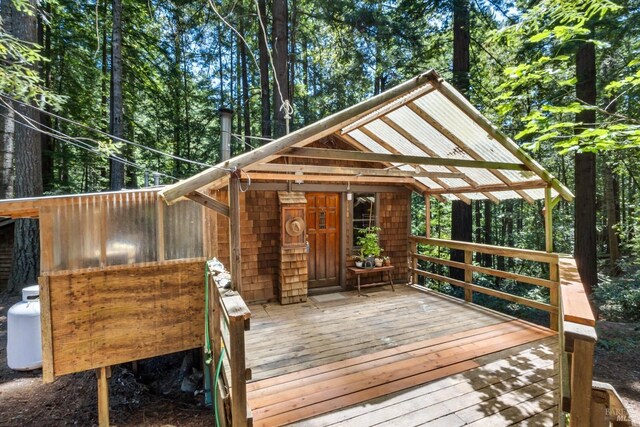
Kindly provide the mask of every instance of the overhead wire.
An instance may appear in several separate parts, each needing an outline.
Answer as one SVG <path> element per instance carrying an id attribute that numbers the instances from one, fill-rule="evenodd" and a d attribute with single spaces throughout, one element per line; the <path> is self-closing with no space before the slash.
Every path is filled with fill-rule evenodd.
<path id="1" fill-rule="evenodd" d="M 98 149 L 80 141 L 76 138 L 63 136 L 44 131 L 33 126 L 1 113 L 0 116 L 5 118 L 14 120 L 19 125 L 49 136 L 57 140 L 61 141 L 78 148 L 91 152 L 91 153 L 100 156 L 104 156 Z M 125 159 L 115 156 L 111 156 L 110 159 L 128 166 L 151 172 L 174 180 L 179 182 L 179 179 L 170 175 L 162 173 L 163 172 L 154 171 Z"/>
<path id="2" fill-rule="evenodd" d="M 6 94 L 0 92 L 0 97 L 10 100 L 19 104 L 33 109 L 50 116 L 83 128 L 107 137 L 113 140 L 138 147 L 145 150 L 177 160 L 208 168 L 215 168 L 229 171 L 230 173 L 233 169 L 221 167 L 181 157 L 138 143 L 119 137 L 113 135 L 79 122 L 40 108 L 35 106 L 18 100 Z"/>
<path id="3" fill-rule="evenodd" d="M 56 139 L 103 157 L 105 155 L 98 148 L 82 140 L 87 140 L 99 144 L 99 142 L 90 138 L 74 137 L 40 123 L 34 123 L 35 121 L 12 108 L 5 100 L 0 100 L 0 102 L 12 110 L 17 115 L 24 120 L 24 122 L 17 120 L 13 117 L 3 114 L 0 115 L 6 119 L 12 120 L 16 123 L 35 131 L 52 137 Z M 117 162 L 143 170 L 148 170 L 156 174 L 178 181 L 179 179 L 170 175 L 150 169 L 126 159 L 110 154 L 109 158 Z M 50 131 L 43 130 L 42 128 L 49 129 Z"/>

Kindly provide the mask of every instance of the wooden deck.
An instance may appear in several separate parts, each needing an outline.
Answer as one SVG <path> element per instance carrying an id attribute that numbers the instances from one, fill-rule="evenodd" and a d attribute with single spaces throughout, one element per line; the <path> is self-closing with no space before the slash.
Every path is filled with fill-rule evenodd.
<path id="1" fill-rule="evenodd" d="M 459 425 L 553 425 L 557 423 L 558 380 L 557 373 L 557 337 L 555 332 L 503 315 L 430 292 L 424 292 L 405 286 L 397 286 L 395 293 L 385 288 L 368 291 L 366 296 L 358 297 L 356 292 L 324 295 L 310 298 L 307 303 L 290 306 L 268 304 L 252 306 L 251 330 L 247 334 L 247 366 L 253 370 L 253 381 L 246 387 L 256 426 L 297 425 L 322 426 L 333 425 L 358 426 L 391 425 L 401 426 L 428 425 L 454 426 Z"/>

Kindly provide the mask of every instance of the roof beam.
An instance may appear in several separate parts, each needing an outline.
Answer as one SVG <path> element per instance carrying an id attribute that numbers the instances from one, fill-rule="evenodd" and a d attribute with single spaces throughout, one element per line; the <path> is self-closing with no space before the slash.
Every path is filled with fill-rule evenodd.
<path id="1" fill-rule="evenodd" d="M 205 194 L 198 191 L 191 192 L 186 197 L 193 201 L 198 203 L 221 214 L 227 217 L 231 216 L 230 215 L 230 209 L 228 205 L 217 200 Z"/>
<path id="2" fill-rule="evenodd" d="M 467 145 L 460 139 L 456 136 L 448 129 L 435 119 L 428 113 L 413 102 L 412 102 L 406 106 L 443 136 L 465 152 L 469 156 L 476 160 L 482 160 L 482 156 L 481 156 Z M 499 171 L 493 170 L 487 170 L 491 173 L 498 179 L 509 186 L 512 182 L 503 174 Z M 518 190 L 517 193 L 529 203 L 533 203 L 533 199 L 527 194 Z"/>
<path id="3" fill-rule="evenodd" d="M 526 189 L 535 189 L 544 188 L 549 185 L 546 181 L 539 179 L 540 180 L 522 182 L 510 184 L 504 184 L 480 185 L 476 187 L 467 187 L 457 188 L 453 190 L 441 189 L 434 189 L 427 192 L 432 195 L 437 194 L 451 194 L 456 195 L 459 193 L 476 193 L 489 192 L 510 191 L 514 191 Z"/>
<path id="4" fill-rule="evenodd" d="M 312 165 L 301 165 L 270 163 L 254 165 L 250 167 L 249 171 L 268 172 L 295 172 L 325 174 L 349 175 L 366 176 L 397 177 L 417 177 L 440 178 L 464 178 L 465 174 L 458 172 L 435 172 L 419 171 L 421 172 L 393 169 L 379 169 L 369 168 L 320 166 Z"/>
<path id="5" fill-rule="evenodd" d="M 198 189 L 219 178 L 233 170 L 245 168 L 275 154 L 281 154 L 282 150 L 297 144 L 304 144 L 331 134 L 358 120 L 414 90 L 429 83 L 433 84 L 440 79 L 435 71 L 431 70 L 371 98 L 365 100 L 351 107 L 336 113 L 309 126 L 304 127 L 252 151 L 237 156 L 225 162 L 201 172 L 187 179 L 166 187 L 158 194 L 169 204 L 173 203 L 181 197 Z"/>
<path id="6" fill-rule="evenodd" d="M 282 155 L 293 157 L 324 159 L 344 160 L 360 162 L 383 162 L 415 164 L 437 166 L 449 166 L 473 168 L 527 171 L 528 167 L 523 164 L 455 159 L 435 158 L 423 156 L 417 156 L 377 153 L 315 148 L 304 148 L 292 147 L 283 151 Z"/>
<path id="7" fill-rule="evenodd" d="M 569 201 L 573 200 L 574 196 L 572 192 L 557 179 L 526 153 L 512 140 L 494 126 L 462 96 L 458 94 L 452 86 L 441 80 L 436 83 L 440 92 L 451 102 L 462 111 L 492 137 L 501 143 L 505 148 L 537 174 L 543 179 L 551 184 L 565 200 Z"/>
<path id="8" fill-rule="evenodd" d="M 360 176 L 332 175 L 314 175 L 310 174 L 304 175 L 298 175 L 282 173 L 271 173 L 251 172 L 249 175 L 252 180 L 287 181 L 315 181 L 322 182 L 345 183 L 373 183 L 396 184 L 415 184 L 415 179 L 410 177 Z"/>

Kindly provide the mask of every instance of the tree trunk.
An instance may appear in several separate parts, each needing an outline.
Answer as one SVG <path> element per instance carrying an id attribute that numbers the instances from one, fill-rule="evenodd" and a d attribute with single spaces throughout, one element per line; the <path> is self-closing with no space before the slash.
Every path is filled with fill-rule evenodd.
<path id="1" fill-rule="evenodd" d="M 267 46 L 266 25 L 267 20 L 266 5 L 266 0 L 259 0 L 259 16 L 261 17 L 264 28 L 260 24 L 258 29 L 259 59 L 260 82 L 261 88 L 261 134 L 263 138 L 271 138 L 271 114 L 270 93 L 269 70 L 269 55 Z"/>
<path id="2" fill-rule="evenodd" d="M 41 133 L 42 166 L 43 182 L 43 189 L 48 191 L 53 189 L 54 177 L 54 160 L 55 144 L 53 138 L 47 134 Z M 51 44 L 51 27 L 38 17 L 38 35 L 39 43 L 44 47 L 43 54 L 45 58 L 52 59 Z M 41 73 L 41 77 L 43 84 L 46 89 L 51 89 L 51 61 L 43 62 Z M 51 116 L 43 112 L 39 112 L 40 119 L 39 121 L 45 130 L 52 127 Z M 48 1 L 45 5 L 47 14 L 50 15 L 51 11 L 51 6 Z M 46 111 L 50 111 L 50 107 L 45 105 Z"/>
<path id="3" fill-rule="evenodd" d="M 296 42 L 297 20 L 298 13 L 297 2 L 296 0 L 291 0 L 291 15 L 290 38 L 289 61 L 288 94 L 290 103 L 293 107 L 295 91 L 295 75 L 296 53 Z M 291 119 L 290 127 L 293 123 L 293 117 Z"/>
<path id="4" fill-rule="evenodd" d="M 14 137 L 15 149 L 15 197 L 20 198 L 41 196 L 43 191 L 42 186 L 42 158 L 40 137 L 37 131 L 21 125 L 15 127 Z M 15 228 L 12 267 L 8 291 L 12 292 L 28 285 L 35 284 L 40 271 L 39 256 L 39 229 L 37 220 L 21 219 L 16 221 Z M 29 15 L 14 10 L 12 2 L 2 6 L 10 10 L 12 17 L 11 34 L 21 40 L 35 44 L 38 40 L 37 21 L 36 15 Z M 39 113 L 32 108 L 14 102 L 14 108 L 16 112 L 30 119 L 31 123 L 38 123 Z M 29 0 L 30 6 L 35 10 L 38 4 L 36 0 Z"/>
<path id="5" fill-rule="evenodd" d="M 13 110 L 0 104 L 0 114 L 7 117 L 0 117 L 0 122 L 2 125 L 0 136 L 0 199 L 10 198 L 14 197 L 14 135 L 15 128 L 14 115 Z M 14 8 L 8 3 L 7 6 L 0 8 L 2 21 L 4 26 L 4 31 L 9 34 L 13 34 L 13 29 L 12 14 L 16 13 Z"/>
<path id="6" fill-rule="evenodd" d="M 122 84 L 122 23 L 121 19 L 122 15 L 122 5 L 121 0 L 113 0 L 112 5 L 113 24 L 112 33 L 112 53 L 111 76 L 111 134 L 116 137 L 123 138 L 123 107 Z M 112 156 L 110 160 L 110 189 L 115 191 L 120 190 L 124 187 L 124 163 L 118 161 Z M 114 138 L 113 143 L 119 142 Z"/>
<path id="7" fill-rule="evenodd" d="M 244 144 L 243 151 L 249 151 L 250 149 L 251 124 L 250 117 L 250 107 L 249 90 L 248 75 L 247 56 L 246 47 L 243 41 L 239 40 L 238 42 L 240 46 L 240 54 L 242 79 L 242 108 L 244 131 Z M 245 33 L 244 24 L 244 18 L 240 22 L 240 33 L 243 38 Z"/>
<path id="8" fill-rule="evenodd" d="M 610 267 L 611 275 L 618 276 L 621 272 L 618 262 L 620 254 L 619 249 L 619 243 L 617 226 L 619 222 L 618 217 L 618 208 L 616 203 L 617 189 L 616 178 L 612 169 L 606 162 L 604 162 L 603 169 L 605 188 L 604 194 L 606 207 L 607 219 L 607 228 L 608 244 Z"/>
<path id="9" fill-rule="evenodd" d="M 577 266 L 586 291 L 590 296 L 597 283 L 596 218 L 596 157 L 594 153 L 578 153 L 575 157 L 575 252 Z M 596 105 L 596 72 L 595 47 L 593 43 L 585 42 L 580 44 L 576 56 L 576 97 L 589 105 Z M 580 133 L 584 129 L 595 125 L 596 115 L 594 110 L 586 110 L 576 115 L 576 122 L 580 124 L 576 128 L 576 133 Z"/>
<path id="10" fill-rule="evenodd" d="M 286 134 L 285 110 L 283 106 L 284 102 L 289 100 L 288 87 L 288 34 L 287 25 L 288 19 L 287 0 L 273 0 L 272 10 L 273 18 L 272 38 L 274 67 L 275 71 L 274 81 L 275 80 L 273 100 L 275 123 L 274 135 L 276 138 Z"/>
<path id="11" fill-rule="evenodd" d="M 469 43 L 470 39 L 469 26 L 469 5 L 468 0 L 454 0 L 453 5 L 453 84 L 463 95 L 468 96 L 469 84 L 469 72 L 470 68 L 469 55 Z M 470 206 L 461 201 L 454 201 L 452 204 L 452 240 L 472 241 L 472 211 Z M 451 260 L 462 262 L 464 260 L 464 252 L 457 250 L 451 250 Z M 464 272 L 459 269 L 451 269 L 451 276 L 460 280 L 464 280 Z"/>

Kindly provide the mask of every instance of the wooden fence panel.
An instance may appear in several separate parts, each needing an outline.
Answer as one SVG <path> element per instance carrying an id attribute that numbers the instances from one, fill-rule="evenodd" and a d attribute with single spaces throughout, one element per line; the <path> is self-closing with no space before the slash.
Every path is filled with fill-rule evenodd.
<path id="1" fill-rule="evenodd" d="M 50 342 L 43 349 L 44 371 L 57 376 L 176 352 L 203 346 L 204 337 L 204 259 L 187 260 L 52 273 L 41 277 L 41 284 L 46 283 L 48 292 L 43 295 L 43 321 L 50 321 Z"/>

